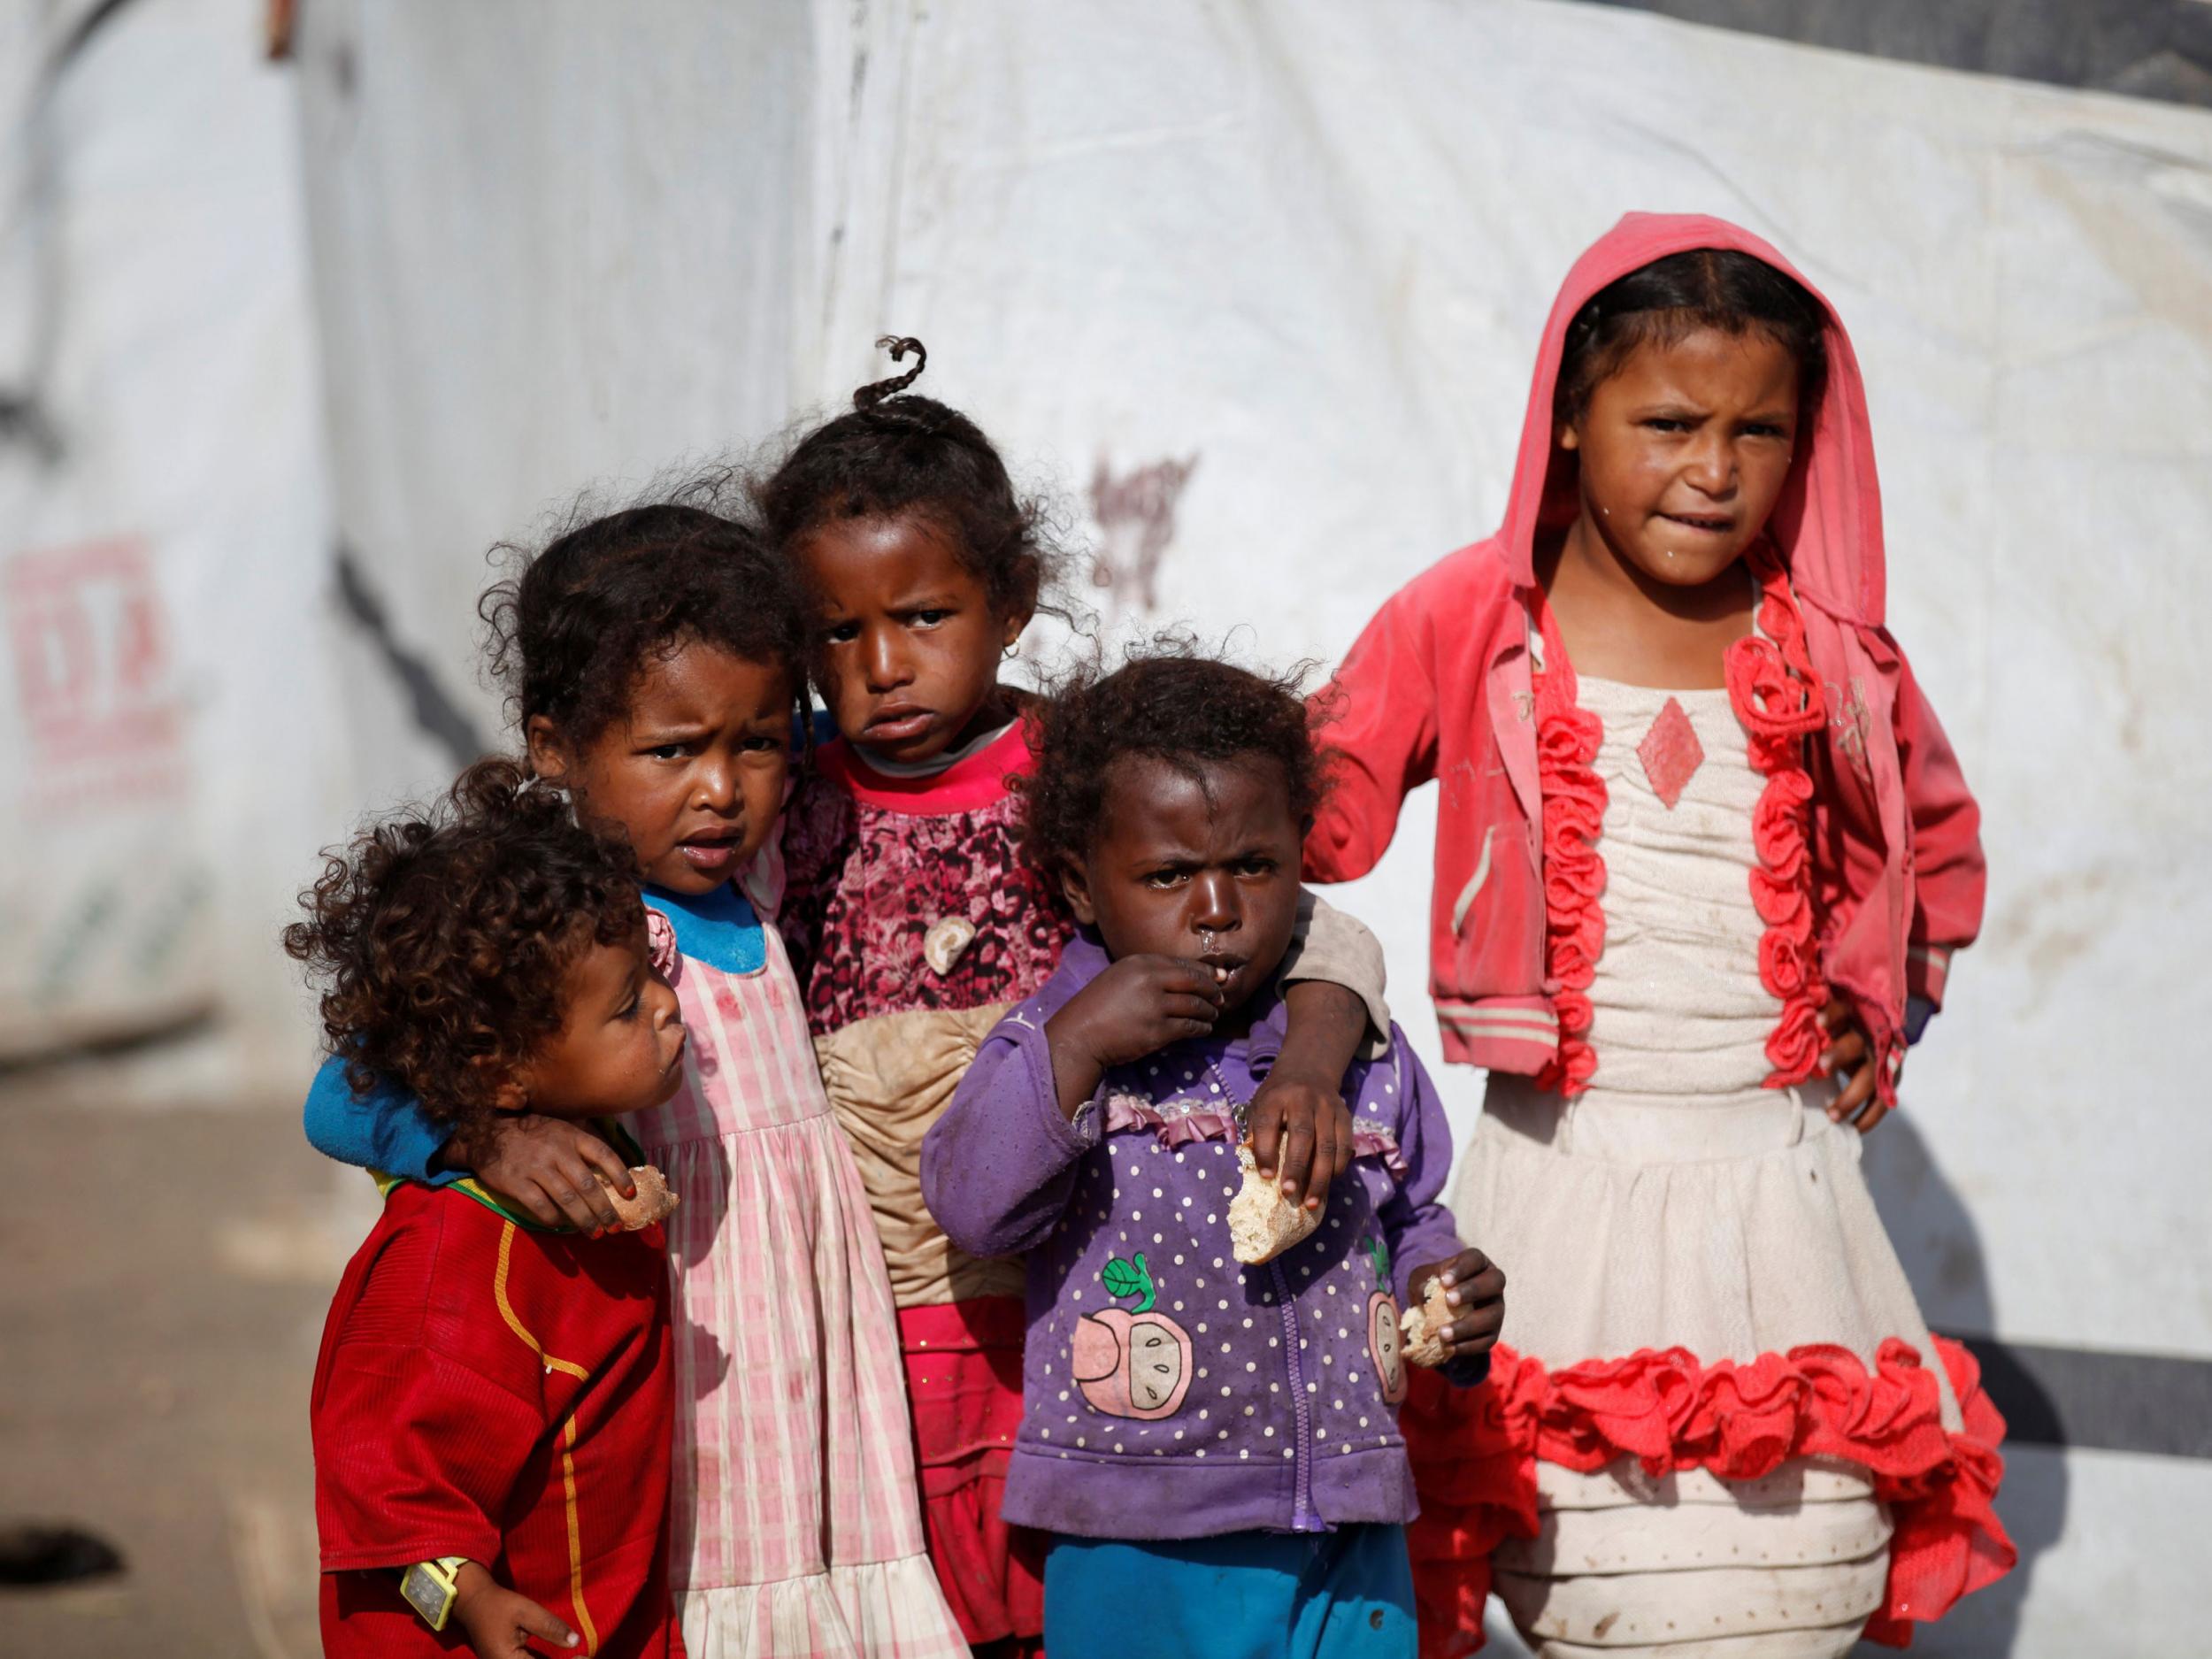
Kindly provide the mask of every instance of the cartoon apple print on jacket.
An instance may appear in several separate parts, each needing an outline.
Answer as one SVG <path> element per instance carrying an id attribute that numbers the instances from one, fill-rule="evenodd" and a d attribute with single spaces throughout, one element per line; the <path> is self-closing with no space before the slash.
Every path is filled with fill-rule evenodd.
<path id="1" fill-rule="evenodd" d="M 1096 1411 L 1116 1417 L 1153 1421 L 1176 1412 L 1187 1392 L 1193 1371 L 1193 1346 L 1190 1337 L 1175 1321 L 1155 1310 L 1155 1286 L 1141 1251 L 1131 1260 L 1110 1257 L 1099 1276 L 1110 1296 L 1136 1301 L 1134 1309 L 1113 1308 L 1079 1320 L 1071 1344 L 1071 1371 L 1085 1401 Z"/>
<path id="2" fill-rule="evenodd" d="M 1370 1297 L 1367 1310 L 1369 1350 L 1386 1402 L 1394 1406 L 1403 1401 L 1408 1391 L 1398 1306 L 1388 1287 L 1391 1281 L 1388 1251 L 1380 1240 L 1370 1240 L 1365 1248 L 1374 1268 L 1378 1288 Z"/>

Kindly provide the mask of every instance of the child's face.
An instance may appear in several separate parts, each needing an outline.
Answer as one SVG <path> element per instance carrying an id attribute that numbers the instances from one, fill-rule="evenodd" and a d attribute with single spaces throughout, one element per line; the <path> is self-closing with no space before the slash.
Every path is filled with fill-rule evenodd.
<path id="1" fill-rule="evenodd" d="M 826 701 L 841 734 L 849 741 L 897 762 L 919 762 L 941 755 L 972 734 L 969 729 L 996 688 L 999 663 L 1030 618 L 995 611 L 985 584 L 962 563 L 953 544 L 928 515 L 832 519 L 809 534 L 795 549 L 822 607 L 820 669 Z"/>
<path id="2" fill-rule="evenodd" d="M 714 646 L 692 640 L 647 663 L 626 711 L 579 751 L 541 717 L 532 718 L 528 736 L 532 764 L 539 774 L 568 786 L 586 816 L 618 825 L 634 852 L 644 880 L 671 892 L 701 895 L 728 881 L 760 850 L 780 813 L 788 761 L 795 686 L 782 665 L 746 661 Z"/>
<path id="3" fill-rule="evenodd" d="M 1104 818 L 1084 861 L 1063 872 L 1064 887 L 1077 919 L 1097 927 L 1111 958 L 1154 953 L 1202 964 L 1217 972 L 1227 1012 L 1241 1005 L 1273 975 L 1292 941 L 1300 889 L 1302 831 L 1290 810 L 1281 764 L 1271 756 L 1256 755 L 1227 763 L 1204 764 L 1204 782 L 1156 758 L 1127 755 L 1115 761 L 1108 775 Z"/>
<path id="4" fill-rule="evenodd" d="M 1578 455 L 1584 520 L 1618 557 L 1650 579 L 1673 586 L 1695 587 L 1727 572 L 1764 526 L 1788 474 L 1797 423 L 1799 371 L 1791 352 L 1760 329 L 1736 335 L 1701 326 L 1672 343 L 1652 342 L 1637 348 L 1619 370 L 1595 387 L 1582 419 L 1560 428 L 1559 444 Z"/>
<path id="5" fill-rule="evenodd" d="M 542 1044 L 513 1079 L 519 1105 L 543 1116 L 570 1118 L 615 1116 L 649 1110 L 668 1100 L 682 1084 L 686 1034 L 675 991 L 650 965 L 645 920 L 641 910 L 634 934 L 614 946 L 594 941 L 570 965 L 565 977 L 562 1028 Z"/>

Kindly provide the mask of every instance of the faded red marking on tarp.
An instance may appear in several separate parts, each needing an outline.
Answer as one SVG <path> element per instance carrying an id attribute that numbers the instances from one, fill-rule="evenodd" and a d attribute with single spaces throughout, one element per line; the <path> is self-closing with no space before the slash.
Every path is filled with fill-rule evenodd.
<path id="1" fill-rule="evenodd" d="M 175 688 L 171 631 L 143 539 L 119 537 L 61 548 L 19 552 L 0 565 L 0 608 L 6 613 L 18 702 L 27 739 L 27 802 L 35 815 L 50 816 L 120 803 L 137 804 L 181 795 L 185 783 L 183 712 Z"/>
<path id="2" fill-rule="evenodd" d="M 1105 536 L 1093 567 L 1093 584 L 1109 590 L 1117 602 L 1149 613 L 1157 607 L 1156 576 L 1176 530 L 1176 514 L 1179 497 L 1199 460 L 1195 454 L 1181 460 L 1164 459 L 1116 478 L 1102 457 L 1096 464 L 1090 489 L 1093 513 Z"/>

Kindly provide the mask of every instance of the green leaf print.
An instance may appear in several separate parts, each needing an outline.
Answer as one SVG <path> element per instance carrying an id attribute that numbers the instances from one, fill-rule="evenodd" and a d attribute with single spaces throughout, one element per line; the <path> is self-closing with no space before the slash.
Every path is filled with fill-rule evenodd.
<path id="1" fill-rule="evenodd" d="M 1378 1288 L 1387 1292 L 1391 1286 L 1390 1259 L 1386 1245 L 1379 1239 L 1370 1239 L 1365 1247 L 1375 1271 Z"/>
<path id="2" fill-rule="evenodd" d="M 1117 1299 L 1141 1298 L 1139 1304 L 1133 1311 L 1139 1315 L 1151 1311 L 1155 1304 L 1155 1287 L 1142 1252 L 1137 1252 L 1133 1262 L 1118 1256 L 1110 1258 L 1101 1272 L 1101 1280 L 1110 1295 Z"/>

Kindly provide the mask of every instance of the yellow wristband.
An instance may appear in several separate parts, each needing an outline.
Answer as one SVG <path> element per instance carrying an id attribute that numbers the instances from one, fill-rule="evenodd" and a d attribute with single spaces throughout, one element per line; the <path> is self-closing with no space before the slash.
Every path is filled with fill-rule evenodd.
<path id="1" fill-rule="evenodd" d="M 444 1630 L 457 1596 L 457 1572 L 472 1558 L 456 1555 L 418 1563 L 404 1571 L 400 1588 L 402 1595 L 434 1632 Z"/>

